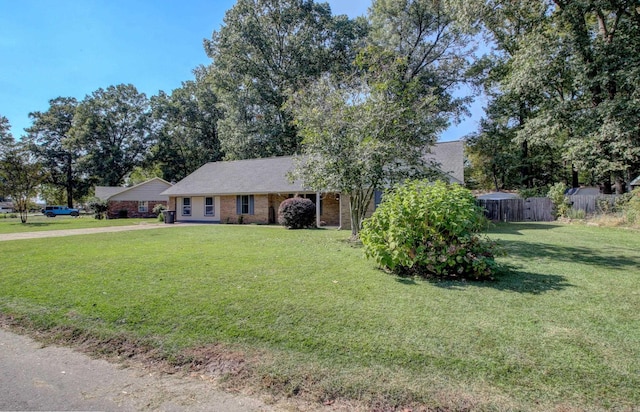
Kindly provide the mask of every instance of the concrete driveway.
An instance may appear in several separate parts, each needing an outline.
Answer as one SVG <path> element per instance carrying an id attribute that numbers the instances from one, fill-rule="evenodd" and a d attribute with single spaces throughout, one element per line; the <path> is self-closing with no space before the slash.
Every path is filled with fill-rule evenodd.
<path id="1" fill-rule="evenodd" d="M 155 229 L 190 226 L 197 225 L 203 225 L 198 223 L 182 223 L 174 224 L 152 223 L 147 223 L 143 224 L 126 226 L 116 226 L 93 228 L 58 230 L 30 232 L 16 233 L 0 234 L 0 241 L 41 238 L 59 237 L 88 234 L 99 233 L 119 232 L 137 230 Z"/>

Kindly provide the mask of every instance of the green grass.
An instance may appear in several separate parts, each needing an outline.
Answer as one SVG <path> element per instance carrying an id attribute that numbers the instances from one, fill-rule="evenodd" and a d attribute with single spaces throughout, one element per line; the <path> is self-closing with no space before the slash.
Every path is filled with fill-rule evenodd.
<path id="1" fill-rule="evenodd" d="M 3 262 L 0 274 L 0 312 L 38 329 L 70 328 L 105 340 L 120 337 L 144 341 L 170 359 L 185 359 L 202 347 L 219 344 L 246 357 L 251 383 L 285 394 L 301 394 L 317 400 L 340 398 L 360 400 L 371 406 L 390 407 L 419 404 L 434 408 L 486 410 L 629 409 L 640 405 L 640 240 L 638 231 L 571 225 L 535 224 L 511 224 L 494 227 L 491 236 L 501 241 L 509 255 L 499 260 L 511 270 L 495 282 L 431 282 L 393 277 L 374 268 L 359 248 L 347 242 L 348 233 L 328 230 L 292 231 L 270 227 L 214 225 L 57 238 L 55 242 L 39 239 L 0 243 Z"/>
<path id="2" fill-rule="evenodd" d="M 83 215 L 77 218 L 69 216 L 58 216 L 54 218 L 49 218 L 42 215 L 32 215 L 28 216 L 27 223 L 22 224 L 19 217 L 14 218 L 4 217 L 0 214 L 0 234 L 29 232 L 42 231 L 75 229 L 114 226 L 118 226 L 135 225 L 143 223 L 158 223 L 157 219 L 108 219 L 98 220 L 89 215 Z"/>

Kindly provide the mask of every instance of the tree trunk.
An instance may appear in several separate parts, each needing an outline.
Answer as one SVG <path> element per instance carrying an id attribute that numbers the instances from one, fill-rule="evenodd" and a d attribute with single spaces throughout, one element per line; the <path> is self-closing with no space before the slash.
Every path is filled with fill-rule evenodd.
<path id="1" fill-rule="evenodd" d="M 73 184 L 72 163 L 70 154 L 67 158 L 66 171 L 66 185 L 67 203 L 67 207 L 73 208 Z"/>
<path id="2" fill-rule="evenodd" d="M 572 188 L 576 188 L 579 187 L 579 183 L 578 172 L 574 165 L 572 163 L 571 167 L 572 171 Z"/>
<path id="3" fill-rule="evenodd" d="M 359 233 L 368 208 L 374 193 L 374 188 L 368 188 L 366 189 L 361 189 L 355 190 L 350 193 L 350 207 L 351 229 L 351 237 L 353 241 L 359 238 Z"/>

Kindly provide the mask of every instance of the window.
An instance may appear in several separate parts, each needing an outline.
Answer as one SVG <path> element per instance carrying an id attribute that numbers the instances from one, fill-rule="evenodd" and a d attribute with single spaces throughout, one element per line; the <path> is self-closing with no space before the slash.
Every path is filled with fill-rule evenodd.
<path id="1" fill-rule="evenodd" d="M 214 201 L 213 197 L 206 197 L 205 200 L 205 213 L 204 211 L 205 216 L 211 216 L 215 215 L 215 210 Z"/>
<path id="2" fill-rule="evenodd" d="M 237 208 L 236 213 L 239 215 L 245 214 L 254 215 L 254 195 L 238 195 L 236 199 L 236 204 Z"/>
<path id="3" fill-rule="evenodd" d="M 182 201 L 182 215 L 185 216 L 191 216 L 191 198 L 183 198 Z"/>
<path id="4" fill-rule="evenodd" d="M 138 212 L 143 213 L 149 212 L 148 211 L 148 202 L 146 201 L 138 201 Z"/>

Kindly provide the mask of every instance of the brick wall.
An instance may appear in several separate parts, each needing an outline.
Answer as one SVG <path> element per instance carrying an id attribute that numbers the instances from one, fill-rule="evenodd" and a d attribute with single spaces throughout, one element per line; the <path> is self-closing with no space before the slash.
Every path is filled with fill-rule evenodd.
<path id="1" fill-rule="evenodd" d="M 138 212 L 138 201 L 108 201 L 108 210 L 107 212 L 108 218 L 118 218 L 121 210 L 127 210 L 127 218 L 149 218 L 156 217 L 156 214 L 153 213 L 153 209 L 156 204 L 162 204 L 167 205 L 167 201 L 147 201 L 148 208 L 148 212 Z"/>
<path id="2" fill-rule="evenodd" d="M 351 230 L 351 222 L 349 201 L 350 197 L 347 195 L 343 195 L 340 197 L 340 201 L 342 204 L 342 229 L 347 230 Z M 373 213 L 375 209 L 374 199 L 372 199 L 365 215 L 366 217 L 370 217 Z"/>
<path id="3" fill-rule="evenodd" d="M 269 195 L 254 195 L 254 215 L 246 214 L 238 215 L 236 208 L 236 195 L 230 196 L 220 196 L 220 219 L 221 223 L 237 224 L 241 215 L 243 224 L 251 223 L 268 224 L 269 222 Z"/>

